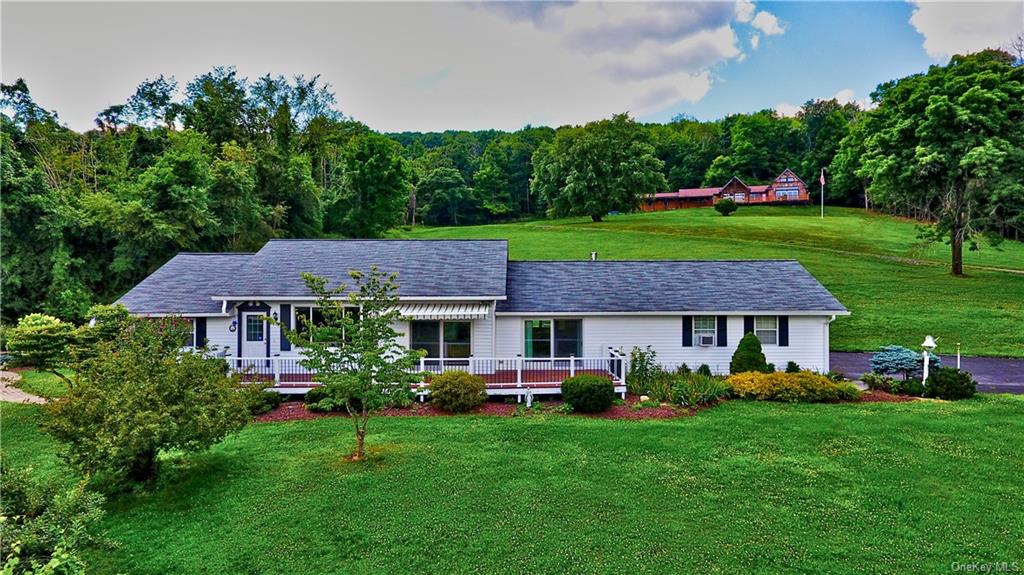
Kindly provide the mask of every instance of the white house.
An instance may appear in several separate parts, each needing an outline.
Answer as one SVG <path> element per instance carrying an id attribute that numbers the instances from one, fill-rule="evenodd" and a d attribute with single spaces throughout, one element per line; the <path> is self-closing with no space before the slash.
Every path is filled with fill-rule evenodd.
<path id="1" fill-rule="evenodd" d="M 118 300 L 134 314 L 148 316 L 179 315 L 193 320 L 193 343 L 217 349 L 233 367 L 252 377 L 275 381 L 275 389 L 285 393 L 304 393 L 313 385 L 311 374 L 300 365 L 301 348 L 282 337 L 282 330 L 266 320 L 269 315 L 295 327 L 297 314 L 317 321 L 315 302 L 299 275 L 302 271 L 329 278 L 331 286 L 348 282 L 349 269 L 398 272 L 400 307 L 407 320 L 398 326 L 406 346 L 427 351 L 422 367 L 429 372 L 464 369 L 484 376 L 491 394 L 557 393 L 563 378 L 582 372 L 608 375 L 624 393 L 631 348 L 651 346 L 666 367 L 706 365 L 723 374 L 741 336 L 753 330 L 760 338 L 767 360 L 782 369 L 789 360 L 822 373 L 829 369 L 829 324 L 835 317 L 849 312 L 795 260 L 509 261 L 506 240 L 270 240 L 256 253 L 182 253 L 173 258 Z"/>

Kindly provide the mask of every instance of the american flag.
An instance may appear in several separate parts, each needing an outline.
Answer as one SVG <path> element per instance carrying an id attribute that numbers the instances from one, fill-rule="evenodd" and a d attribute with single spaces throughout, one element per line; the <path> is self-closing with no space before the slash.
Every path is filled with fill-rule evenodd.
<path id="1" fill-rule="evenodd" d="M 826 182 L 825 181 L 824 171 L 822 168 L 820 178 L 820 183 L 823 187 L 824 186 Z"/>

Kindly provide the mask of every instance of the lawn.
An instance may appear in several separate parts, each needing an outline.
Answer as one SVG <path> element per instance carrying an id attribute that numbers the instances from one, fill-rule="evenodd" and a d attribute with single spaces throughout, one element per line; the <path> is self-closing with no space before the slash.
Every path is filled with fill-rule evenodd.
<path id="1" fill-rule="evenodd" d="M 726 219 L 709 208 L 613 216 L 598 224 L 582 219 L 544 220 L 509 224 L 447 228 L 421 228 L 397 233 L 402 238 L 507 238 L 512 259 L 586 259 L 593 250 L 603 259 L 712 259 L 781 258 L 798 260 L 852 312 L 851 316 L 837 318 L 832 325 L 831 346 L 836 351 L 873 351 L 884 344 L 896 343 L 916 349 L 926 333 L 940 339 L 939 353 L 954 353 L 954 342 L 961 342 L 964 355 L 1024 357 L 1024 243 L 1004 242 L 998 249 L 984 245 L 980 251 L 965 253 L 967 277 L 957 278 L 949 274 L 949 247 L 943 244 L 921 247 L 914 222 L 864 212 L 858 209 L 828 208 L 826 220 L 820 220 L 816 207 L 745 207 Z M 687 286 L 665 286 L 666 291 L 683 289 Z M 765 289 L 786 289 L 783 285 Z"/>
<path id="2" fill-rule="evenodd" d="M 42 397 L 50 398 L 63 397 L 67 392 L 67 384 L 53 373 L 30 370 L 20 372 L 22 379 L 16 383 L 16 387 L 28 393 Z M 67 369 L 62 372 L 70 376 L 71 372 Z"/>
<path id="3" fill-rule="evenodd" d="M 343 418 L 252 425 L 207 453 L 167 462 L 161 483 L 151 491 L 112 499 L 105 527 L 120 547 L 91 555 L 92 573 L 164 574 L 223 573 L 681 573 L 685 572 L 772 573 L 783 571 L 846 573 L 948 572 L 952 562 L 1024 562 L 1024 449 L 1024 397 L 987 396 L 956 403 L 783 405 L 733 401 L 691 417 L 660 421 L 611 421 L 574 416 L 480 417 L 389 417 L 371 421 L 371 460 L 362 464 L 343 463 L 341 454 L 351 446 L 351 425 Z M 55 471 L 53 445 L 33 430 L 39 407 L 4 404 L 4 435 L 9 465 L 38 464 Z"/>

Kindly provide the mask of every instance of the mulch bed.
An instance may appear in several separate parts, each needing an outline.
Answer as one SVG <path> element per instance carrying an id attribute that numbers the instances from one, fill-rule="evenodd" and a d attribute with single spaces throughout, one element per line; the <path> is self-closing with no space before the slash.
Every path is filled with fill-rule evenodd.
<path id="1" fill-rule="evenodd" d="M 917 397 L 902 395 L 898 395 L 878 390 L 868 390 L 863 393 L 859 401 L 862 402 L 879 402 L 898 403 L 916 401 Z"/>
<path id="2" fill-rule="evenodd" d="M 576 416 L 603 419 L 663 419 L 695 415 L 699 410 L 683 408 L 678 406 L 664 405 L 653 407 L 637 407 L 638 397 L 630 395 L 620 404 L 613 405 L 608 411 L 597 414 L 571 414 Z M 302 401 L 286 401 L 270 412 L 256 417 L 255 422 L 276 422 L 346 416 L 346 413 L 325 413 L 308 411 Z M 391 408 L 381 411 L 378 415 L 393 417 L 416 416 L 453 416 L 454 414 L 436 408 L 429 403 L 416 402 L 408 408 Z M 469 415 L 496 416 L 509 417 L 515 415 L 521 405 L 525 410 L 525 404 L 508 403 L 498 400 L 490 400 L 471 411 Z M 914 401 L 919 398 L 908 396 L 898 395 L 876 390 L 871 390 L 863 393 L 859 402 L 868 403 L 879 402 L 898 403 Z M 526 410 L 526 414 L 564 414 L 560 411 L 561 401 L 537 401 L 532 410 Z M 706 409 L 714 406 L 707 406 L 700 409 Z"/>

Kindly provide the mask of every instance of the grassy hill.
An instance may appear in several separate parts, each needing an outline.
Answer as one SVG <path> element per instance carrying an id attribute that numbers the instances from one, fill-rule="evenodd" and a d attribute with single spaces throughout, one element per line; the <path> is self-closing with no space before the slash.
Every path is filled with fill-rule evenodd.
<path id="1" fill-rule="evenodd" d="M 596 224 L 581 218 L 453 228 L 421 228 L 396 233 L 403 238 L 508 238 L 511 259 L 586 259 L 593 250 L 603 259 L 727 259 L 778 258 L 797 259 L 841 300 L 853 315 L 836 319 L 832 327 L 832 349 L 844 351 L 873 350 L 884 344 L 896 343 L 916 349 L 926 333 L 939 338 L 941 353 L 953 353 L 955 342 L 962 342 L 963 354 L 1024 357 L 1024 243 L 1004 242 L 998 249 L 990 246 L 965 254 L 967 277 L 955 278 L 949 274 L 949 247 L 941 244 L 921 247 L 915 222 L 869 213 L 858 209 L 828 208 L 825 221 L 820 219 L 817 207 L 745 207 L 726 219 L 709 208 L 614 216 Z M 721 297 L 744 297 L 722 285 Z M 687 289 L 682 286 L 663 286 L 666 291 Z M 784 285 L 764 289 L 786 289 Z"/>

